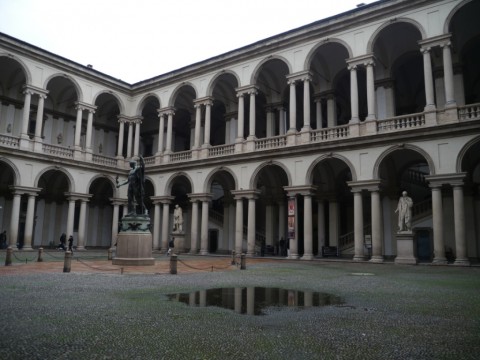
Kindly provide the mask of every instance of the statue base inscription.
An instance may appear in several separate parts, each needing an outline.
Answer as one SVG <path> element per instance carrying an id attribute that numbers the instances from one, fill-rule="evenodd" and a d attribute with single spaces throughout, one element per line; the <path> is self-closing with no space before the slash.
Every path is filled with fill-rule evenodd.
<path id="1" fill-rule="evenodd" d="M 150 220 L 148 216 L 144 215 L 128 215 L 121 219 L 121 227 L 117 238 L 116 255 L 112 262 L 113 265 L 141 266 L 154 265 L 156 260 L 152 257 L 152 235 L 150 231 Z"/>
<path id="2" fill-rule="evenodd" d="M 396 265 L 397 264 L 409 264 L 413 265 L 417 264 L 417 259 L 415 255 L 415 250 L 413 237 L 413 233 L 410 231 L 404 231 L 396 233 L 397 247 L 397 255 L 394 261 Z"/>

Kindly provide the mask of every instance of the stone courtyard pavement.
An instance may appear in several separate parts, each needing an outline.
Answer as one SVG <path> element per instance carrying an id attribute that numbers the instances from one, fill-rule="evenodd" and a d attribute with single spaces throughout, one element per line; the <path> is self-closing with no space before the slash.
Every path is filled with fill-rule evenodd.
<path id="1" fill-rule="evenodd" d="M 36 263 L 36 252 L 15 252 L 12 266 L 4 266 L 6 251 L 0 251 L 0 359 L 334 359 L 478 359 L 480 352 L 480 267 L 472 267 L 377 264 L 330 260 L 296 261 L 281 259 L 247 258 L 245 270 L 240 270 L 238 264 L 231 265 L 231 257 L 178 255 L 177 275 L 169 273 L 169 257 L 155 253 L 155 266 L 136 267 L 113 266 L 105 252 L 95 251 L 75 252 L 70 273 L 63 273 L 63 252 L 45 251 L 43 263 Z M 189 306 L 183 303 L 169 300 L 169 294 L 189 293 L 200 290 L 228 287 L 249 289 L 256 294 L 269 287 L 329 294 L 339 298 L 343 301 L 318 307 L 302 306 L 268 307 L 262 316 L 249 315 L 220 307 Z"/>

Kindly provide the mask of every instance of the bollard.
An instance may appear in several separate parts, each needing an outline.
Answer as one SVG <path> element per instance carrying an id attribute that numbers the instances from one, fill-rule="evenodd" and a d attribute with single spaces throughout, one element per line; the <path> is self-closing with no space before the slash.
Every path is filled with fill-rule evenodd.
<path id="1" fill-rule="evenodd" d="M 68 251 L 67 251 L 65 253 L 64 263 L 64 267 L 63 272 L 70 272 L 71 268 L 71 266 L 72 252 Z"/>
<path id="2" fill-rule="evenodd" d="M 236 263 L 235 258 L 236 254 L 234 250 L 232 252 L 232 256 L 231 265 L 236 265 Z"/>
<path id="3" fill-rule="evenodd" d="M 177 274 L 177 255 L 173 254 L 172 254 L 170 258 L 170 274 Z"/>
<path id="4" fill-rule="evenodd" d="M 5 266 L 10 266 L 12 263 L 12 256 L 13 250 L 11 246 L 10 245 L 7 249 L 6 253 Z"/>
<path id="5" fill-rule="evenodd" d="M 245 254 L 241 254 L 241 264 L 240 268 L 241 270 L 245 270 L 246 268 L 246 256 Z"/>
<path id="6" fill-rule="evenodd" d="M 113 251 L 110 247 L 108 250 L 108 260 L 112 260 L 112 257 Z"/>
<path id="7" fill-rule="evenodd" d="M 43 258 L 42 257 L 43 253 L 43 249 L 41 246 L 38 250 L 38 257 L 37 262 L 43 262 Z"/>

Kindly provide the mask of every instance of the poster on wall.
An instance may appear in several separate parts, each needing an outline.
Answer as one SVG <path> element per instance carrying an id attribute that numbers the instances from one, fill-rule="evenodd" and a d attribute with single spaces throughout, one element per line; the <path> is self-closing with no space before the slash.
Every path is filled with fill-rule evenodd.
<path id="1" fill-rule="evenodd" d="M 288 199 L 288 216 L 295 216 L 295 198 L 290 198 L 292 199 Z"/>
<path id="2" fill-rule="evenodd" d="M 295 217 L 293 216 L 289 216 L 288 219 L 288 238 L 290 239 L 294 239 L 295 237 Z"/>

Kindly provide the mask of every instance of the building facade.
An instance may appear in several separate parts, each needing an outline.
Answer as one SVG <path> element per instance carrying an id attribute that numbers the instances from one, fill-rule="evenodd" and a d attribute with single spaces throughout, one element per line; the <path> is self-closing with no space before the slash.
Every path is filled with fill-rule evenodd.
<path id="1" fill-rule="evenodd" d="M 322 249 L 334 249 L 341 255 L 355 260 L 380 262 L 396 256 L 397 202 L 404 190 L 414 201 L 412 220 L 416 255 L 420 261 L 466 265 L 480 257 L 480 27 L 475 15 L 480 13 L 479 0 L 383 0 L 304 26 L 169 73 L 133 84 L 127 83 L 1 33 L 0 38 L 0 230 L 7 230 L 8 242 L 25 250 L 57 243 L 61 233 L 73 234 L 78 248 L 114 246 L 118 230 L 118 221 L 126 209 L 126 189 L 116 189 L 116 179 L 126 180 L 130 159 L 143 155 L 146 165 L 145 202 L 151 217 L 154 250 L 166 251 L 172 230 L 174 205 L 183 207 L 186 248 L 193 254 L 244 252 L 251 256 L 264 252 L 306 261 L 322 255 Z"/>

